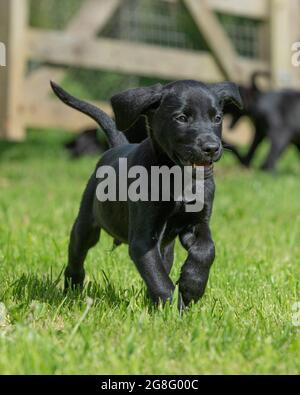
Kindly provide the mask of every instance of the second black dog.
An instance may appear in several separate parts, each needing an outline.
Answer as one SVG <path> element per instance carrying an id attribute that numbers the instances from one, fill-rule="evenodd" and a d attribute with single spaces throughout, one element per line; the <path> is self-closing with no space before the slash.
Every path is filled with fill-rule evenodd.
<path id="1" fill-rule="evenodd" d="M 95 155 L 99 156 L 99 155 L 104 153 L 109 147 L 106 141 L 101 141 L 99 137 L 99 130 L 95 128 L 91 129 L 88 129 L 81 132 L 64 145 L 65 148 L 69 153 L 72 158 L 75 159 L 88 155 Z"/>
<path id="2" fill-rule="evenodd" d="M 275 170 L 278 160 L 290 144 L 295 145 L 300 153 L 300 92 L 293 90 L 284 90 L 263 92 L 257 87 L 256 78 L 261 75 L 269 76 L 269 73 L 257 72 L 251 78 L 252 82 L 249 87 L 240 86 L 239 88 L 244 105 L 243 111 L 238 110 L 234 106 L 230 105 L 226 107 L 225 112 L 232 116 L 231 129 L 235 126 L 238 120 L 243 116 L 248 116 L 254 124 L 255 130 L 254 139 L 245 156 L 238 156 L 242 164 L 249 167 L 257 149 L 266 138 L 270 143 L 269 151 L 265 160 L 261 166 L 263 170 L 271 171 Z"/>

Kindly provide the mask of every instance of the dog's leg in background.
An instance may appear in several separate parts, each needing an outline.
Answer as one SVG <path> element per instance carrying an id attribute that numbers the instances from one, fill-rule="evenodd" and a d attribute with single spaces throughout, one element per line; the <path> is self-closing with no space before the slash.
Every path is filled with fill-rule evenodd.
<path id="1" fill-rule="evenodd" d="M 261 168 L 262 170 L 271 171 L 275 170 L 275 167 L 278 160 L 284 151 L 288 146 L 291 140 L 290 134 L 288 130 L 282 128 L 282 129 L 273 130 L 274 134 L 270 136 L 271 140 L 271 146 L 269 152 L 265 161 L 262 165 Z M 274 138 L 271 137 L 274 136 Z M 280 136 L 280 138 L 277 137 Z"/>
<path id="2" fill-rule="evenodd" d="M 204 293 L 208 279 L 210 269 L 215 257 L 215 249 L 208 224 L 204 223 L 197 226 L 196 235 L 193 231 L 180 235 L 180 240 L 183 246 L 188 252 L 187 259 L 182 267 L 179 282 L 179 290 L 184 302 L 185 306 L 192 302 L 196 302 L 201 298 Z"/>
<path id="3" fill-rule="evenodd" d="M 228 150 L 237 158 L 240 163 L 243 163 L 243 159 L 239 151 L 235 145 L 228 143 L 223 140 L 222 141 L 223 147 Z"/>
<path id="4" fill-rule="evenodd" d="M 259 130 L 256 130 L 255 133 L 254 138 L 248 151 L 246 155 L 243 157 L 242 158 L 241 162 L 244 166 L 249 167 L 251 163 L 255 153 L 257 149 L 264 139 L 266 134 L 259 132 Z"/>
<path id="5" fill-rule="evenodd" d="M 300 143 L 295 143 L 295 145 L 297 149 L 299 154 L 300 154 Z"/>
<path id="6" fill-rule="evenodd" d="M 69 252 L 68 265 L 65 271 L 65 289 L 70 287 L 75 288 L 77 287 L 82 288 L 85 275 L 84 266 L 84 261 L 89 249 L 93 247 L 99 240 L 100 236 L 100 227 L 96 225 L 95 220 L 93 217 L 93 205 L 95 185 L 95 176 L 93 175 L 90 180 L 84 193 L 81 204 L 78 216 L 73 226 L 71 233 L 69 245 Z"/>

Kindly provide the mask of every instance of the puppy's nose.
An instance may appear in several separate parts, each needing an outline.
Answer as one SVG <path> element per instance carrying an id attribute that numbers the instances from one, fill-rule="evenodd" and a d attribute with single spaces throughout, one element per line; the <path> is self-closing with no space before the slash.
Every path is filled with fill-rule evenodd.
<path id="1" fill-rule="evenodd" d="M 219 144 L 215 143 L 208 143 L 203 146 L 203 151 L 207 154 L 211 156 L 215 155 L 218 152 L 219 148 Z"/>

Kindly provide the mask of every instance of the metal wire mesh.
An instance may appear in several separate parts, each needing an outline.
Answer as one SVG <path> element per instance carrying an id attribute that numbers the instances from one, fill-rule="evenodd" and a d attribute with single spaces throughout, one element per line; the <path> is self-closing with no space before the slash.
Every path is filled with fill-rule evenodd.
<path id="1" fill-rule="evenodd" d="M 195 24 L 192 17 L 180 0 L 122 0 L 121 5 L 113 17 L 99 34 L 101 36 L 175 48 L 181 48 L 191 50 L 208 50 L 206 43 Z M 90 99 L 98 99 L 105 100 L 117 91 L 133 86 L 152 84 L 156 79 L 124 75 L 107 70 L 105 71 L 81 69 L 72 67 L 66 67 L 66 77 L 64 83 L 71 86 L 73 92 Z M 50 29 L 64 29 L 68 23 L 78 11 L 85 0 L 30 0 L 30 24 L 35 27 Z M 261 54 L 260 47 L 260 24 L 253 20 L 225 15 L 218 15 L 240 55 L 252 58 L 259 58 Z M 34 64 L 35 69 L 41 64 Z"/>
<path id="2" fill-rule="evenodd" d="M 243 18 L 234 17 L 226 15 L 219 15 L 220 20 L 228 34 L 234 44 L 237 51 L 241 56 L 252 58 L 260 58 L 262 55 L 260 42 L 261 22 L 249 19 Z"/>
<path id="3" fill-rule="evenodd" d="M 31 26 L 40 28 L 51 29 L 57 29 L 61 30 L 65 28 L 66 24 L 79 9 L 82 4 L 85 0 L 41 0 L 29 0 L 29 22 Z"/>
<path id="4" fill-rule="evenodd" d="M 103 33 L 104 36 L 132 41 L 136 41 L 170 47 L 190 49 L 206 49 L 206 45 L 192 19 L 180 2 L 173 1 L 151 0 L 124 0 L 113 21 L 107 27 Z"/>
<path id="5" fill-rule="evenodd" d="M 189 49 L 207 49 L 206 45 L 193 20 L 181 2 L 176 0 L 123 0 L 121 5 L 113 18 L 107 25 L 101 33 L 102 36 L 142 42 L 164 46 Z M 44 28 L 48 28 L 63 29 L 85 0 L 43 0 L 42 2 L 38 0 L 30 0 L 30 22 L 32 26 Z M 260 23 L 254 20 L 226 15 L 218 15 L 221 21 L 232 40 L 238 52 L 243 56 L 255 58 L 260 56 L 259 33 Z"/>

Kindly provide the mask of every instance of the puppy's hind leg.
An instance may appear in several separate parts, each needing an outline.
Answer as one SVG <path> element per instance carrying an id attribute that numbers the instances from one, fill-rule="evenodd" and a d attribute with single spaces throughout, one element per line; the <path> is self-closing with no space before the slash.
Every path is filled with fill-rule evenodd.
<path id="1" fill-rule="evenodd" d="M 83 265 L 89 249 L 93 247 L 99 241 L 101 228 L 96 222 L 93 215 L 93 208 L 95 185 L 95 178 L 93 174 L 88 184 L 83 196 L 80 208 L 79 213 L 71 231 L 68 254 L 68 264 L 65 273 L 65 291 L 70 287 L 75 288 L 82 288 L 85 275 L 84 267 Z"/>
<path id="2" fill-rule="evenodd" d="M 89 223 L 79 215 L 74 224 L 71 233 L 69 245 L 69 252 L 68 265 L 65 271 L 65 291 L 70 287 L 74 288 L 82 288 L 85 275 L 84 264 L 85 259 L 90 248 L 94 247 L 99 240 L 100 236 L 100 227 L 94 226 L 90 223 Z"/>

